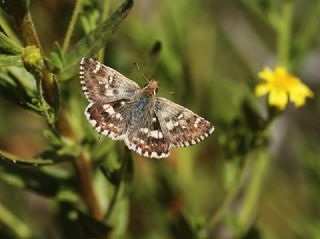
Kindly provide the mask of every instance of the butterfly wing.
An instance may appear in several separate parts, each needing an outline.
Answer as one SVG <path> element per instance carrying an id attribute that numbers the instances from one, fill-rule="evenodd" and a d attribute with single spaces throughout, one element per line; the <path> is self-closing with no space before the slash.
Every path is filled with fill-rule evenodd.
<path id="1" fill-rule="evenodd" d="M 124 140 L 126 136 L 128 118 L 130 117 L 130 113 L 132 109 L 133 105 L 132 101 L 128 100 L 119 100 L 107 103 L 102 102 L 92 103 L 89 104 L 85 111 L 85 115 L 95 130 L 101 134 L 110 137 L 115 140 Z"/>
<path id="2" fill-rule="evenodd" d="M 214 128 L 212 124 L 203 118 L 197 115 L 188 109 L 172 102 L 166 99 L 161 97 L 157 97 L 154 109 L 155 114 L 159 121 L 164 137 L 166 137 L 174 147 L 183 147 L 195 144 L 201 141 L 213 132 Z"/>
<path id="3" fill-rule="evenodd" d="M 143 120 L 140 121 L 142 122 L 138 127 L 136 126 L 128 129 L 128 135 L 125 142 L 129 149 L 133 150 L 139 154 L 145 157 L 157 158 L 161 158 L 168 157 L 170 148 L 170 141 L 164 135 L 161 129 L 160 123 L 155 113 L 146 112 Z"/>
<path id="4" fill-rule="evenodd" d="M 90 102 L 89 106 L 85 109 L 85 114 L 91 124 L 99 133 L 112 138 L 113 139 L 123 139 L 126 134 L 126 128 L 129 116 L 133 106 L 133 96 L 141 89 L 137 84 L 111 68 L 104 65 L 90 58 L 82 58 L 80 65 L 80 82 L 82 86 L 82 89 L 86 97 Z"/>
<path id="5" fill-rule="evenodd" d="M 133 81 L 127 78 L 115 70 L 100 63 L 90 58 L 82 58 L 80 65 L 80 82 L 84 93 L 87 99 L 91 102 L 103 102 L 107 103 L 123 99 L 129 99 L 135 95 L 141 88 Z"/>

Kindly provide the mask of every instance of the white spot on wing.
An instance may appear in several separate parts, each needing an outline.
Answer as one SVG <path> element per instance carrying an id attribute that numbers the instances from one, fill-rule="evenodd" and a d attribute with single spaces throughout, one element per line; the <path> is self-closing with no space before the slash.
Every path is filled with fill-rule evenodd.
<path id="1" fill-rule="evenodd" d="M 103 105 L 103 110 L 104 108 L 105 112 L 111 115 L 113 115 L 115 112 L 113 108 L 110 104 L 107 104 Z"/>
<path id="2" fill-rule="evenodd" d="M 159 131 L 157 130 L 152 130 L 154 131 L 150 131 L 150 136 L 154 138 L 158 138 L 159 136 L 158 135 Z"/>
<path id="3" fill-rule="evenodd" d="M 214 128 L 213 125 L 209 132 L 211 134 L 214 130 Z"/>
<path id="4" fill-rule="evenodd" d="M 99 70 L 101 66 L 100 63 L 97 63 L 97 64 L 94 70 L 93 69 L 93 73 L 95 73 L 96 74 Z"/>
<path id="5" fill-rule="evenodd" d="M 115 119 L 120 119 L 121 121 L 122 117 L 120 113 L 117 113 L 115 117 L 117 118 Z"/>
<path id="6" fill-rule="evenodd" d="M 174 127 L 174 126 L 172 122 L 173 121 L 170 121 L 166 123 L 166 126 L 170 132 Z"/>

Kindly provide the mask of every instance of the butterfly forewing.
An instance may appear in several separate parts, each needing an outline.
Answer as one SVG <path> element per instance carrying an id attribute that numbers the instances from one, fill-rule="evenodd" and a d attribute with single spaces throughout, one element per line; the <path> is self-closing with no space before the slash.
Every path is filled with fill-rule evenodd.
<path id="1" fill-rule="evenodd" d="M 169 139 L 172 146 L 177 147 L 183 147 L 195 144 L 201 141 L 213 132 L 214 128 L 212 124 L 206 120 L 187 109 L 164 98 L 158 97 L 156 101 L 154 110 L 158 118 L 163 132 L 165 136 Z"/>
<path id="2" fill-rule="evenodd" d="M 133 97 L 141 88 L 133 81 L 132 81 L 113 69 L 102 64 L 90 58 L 82 58 L 80 65 L 80 82 L 84 93 L 87 99 L 92 102 L 112 102 L 117 100 L 126 99 Z"/>

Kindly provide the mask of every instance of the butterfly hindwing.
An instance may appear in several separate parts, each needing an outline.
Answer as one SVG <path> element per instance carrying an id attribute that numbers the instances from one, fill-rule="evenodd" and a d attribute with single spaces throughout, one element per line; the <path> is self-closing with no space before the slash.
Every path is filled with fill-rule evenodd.
<path id="1" fill-rule="evenodd" d="M 164 135 L 161 129 L 160 123 L 156 115 L 154 113 L 151 117 L 151 114 L 148 114 L 147 119 L 144 124 L 143 124 L 138 127 L 133 128 L 128 130 L 128 137 L 125 141 L 129 149 L 133 150 L 139 154 L 146 157 L 161 158 L 168 157 L 170 148 L 170 143 L 168 139 Z"/>
<path id="2" fill-rule="evenodd" d="M 127 123 L 129 115 L 130 109 L 132 107 L 132 103 L 127 100 L 119 100 L 114 102 L 106 103 L 90 103 L 85 112 L 87 118 L 91 124 L 95 129 L 97 131 L 101 134 L 113 138 L 111 139 L 122 140 L 126 137 Z"/>
<path id="3" fill-rule="evenodd" d="M 80 65 L 80 82 L 84 93 L 87 99 L 91 102 L 111 102 L 122 99 L 126 99 L 130 98 L 136 94 L 140 89 L 138 85 L 115 70 L 100 63 L 90 58 L 82 58 Z"/>
<path id="4" fill-rule="evenodd" d="M 201 117 L 197 115 L 191 111 L 162 97 L 158 97 L 156 101 L 154 110 L 159 120 L 162 130 L 164 134 L 169 140 L 173 147 L 183 147 L 192 145 L 200 142 L 210 134 L 213 132 L 214 128 L 212 124 Z"/>

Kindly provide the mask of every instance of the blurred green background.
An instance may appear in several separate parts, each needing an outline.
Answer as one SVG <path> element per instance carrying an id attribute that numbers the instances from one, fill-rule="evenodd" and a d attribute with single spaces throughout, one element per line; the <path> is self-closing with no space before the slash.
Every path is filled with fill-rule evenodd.
<path id="1" fill-rule="evenodd" d="M 33 110 L 30 105 L 42 105 L 38 94 L 33 66 L 28 67 L 20 53 L 6 48 L 2 37 L 0 60 L 0 238 L 34 238 L 38 239 L 79 238 L 160 238 L 234 238 L 267 239 L 320 238 L 320 125 L 319 79 L 320 57 L 320 0 L 314 0 L 210 0 L 136 0 L 128 15 L 111 36 L 92 35 L 93 31 L 121 5 L 122 1 L 100 0 L 77 0 L 78 12 L 74 12 L 76 2 L 69 0 L 26 1 L 50 71 L 54 74 L 59 86 L 60 102 L 75 134 L 71 141 L 65 134 L 56 133 L 46 122 L 46 109 Z M 215 132 L 201 143 L 191 147 L 172 149 L 170 157 L 162 160 L 143 158 L 126 150 L 124 144 L 98 135 L 86 120 L 83 111 L 88 103 L 81 90 L 77 71 L 67 67 L 69 62 L 78 62 L 86 56 L 97 58 L 143 86 L 145 82 L 132 63 L 137 62 L 145 73 L 160 82 L 160 87 L 176 93 L 173 97 L 160 89 L 159 94 L 194 111 L 214 124 Z M 274 120 L 269 119 L 271 110 L 266 103 L 266 97 L 256 98 L 253 89 L 260 81 L 257 76 L 264 66 L 274 67 L 283 64 L 313 90 L 316 96 L 303 107 L 296 109 L 290 104 L 285 111 L 276 113 Z M 3 0 L 0 13 L 1 32 L 19 47 L 27 47 L 17 25 L 16 10 L 9 1 Z M 90 191 L 83 192 L 83 184 L 91 184 L 96 205 L 90 209 Z M 83 154 L 87 165 L 82 172 L 74 161 Z M 68 25 L 72 32 L 69 47 L 63 48 Z M 93 36 L 92 45 L 77 45 L 85 36 Z M 75 26 L 70 28 L 70 19 L 74 13 Z M 48 160 L 48 166 L 39 166 L 42 160 Z M 93 42 L 101 44 L 93 49 Z M 117 21 L 115 16 L 110 22 Z M 109 26 L 100 32 L 109 30 Z"/>

